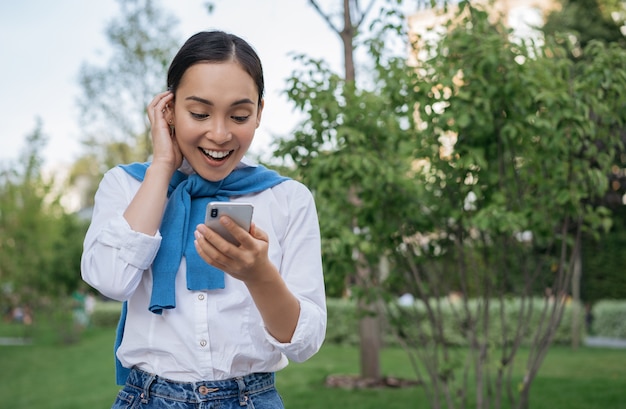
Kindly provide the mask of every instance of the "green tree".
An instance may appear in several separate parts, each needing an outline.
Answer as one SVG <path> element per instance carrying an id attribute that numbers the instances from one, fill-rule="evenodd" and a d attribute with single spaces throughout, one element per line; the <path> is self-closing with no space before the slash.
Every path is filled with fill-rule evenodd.
<path id="1" fill-rule="evenodd" d="M 363 12 L 359 0 L 341 0 L 340 24 L 336 24 L 329 13 L 325 13 L 316 0 L 309 0 L 309 2 L 327 23 L 331 30 L 339 36 L 343 46 L 344 79 L 347 89 L 343 89 L 342 96 L 349 105 L 353 101 L 352 96 L 356 92 L 355 44 L 359 30 L 376 1 L 370 0 Z M 380 332 L 380 318 L 370 301 L 363 297 L 359 297 L 358 303 L 359 309 L 360 365 L 362 378 L 378 379 L 381 377 L 380 368 L 380 349 L 381 345 Z M 358 247 L 353 247 L 353 253 L 355 260 L 354 266 L 355 272 L 353 276 L 359 286 L 363 287 L 373 275 L 372 264 L 367 261 L 365 256 Z M 348 205 L 361 206 L 361 201 L 356 190 L 351 186 L 345 191 L 348 201 Z M 352 219 L 352 229 L 359 229 L 358 220 Z"/>
<path id="2" fill-rule="evenodd" d="M 608 210 L 593 203 L 607 191 L 606 173 L 619 140 L 615 132 L 622 120 L 625 54 L 618 48 L 591 42 L 585 50 L 594 60 L 579 69 L 567 56 L 570 49 L 556 45 L 548 38 L 546 48 L 510 41 L 510 32 L 500 24 L 490 24 L 486 11 L 460 1 L 460 13 L 447 23 L 448 31 L 433 42 L 417 41 L 413 53 L 426 56 L 409 67 L 404 57 L 389 55 L 389 37 L 410 38 L 401 30 L 403 19 L 383 12 L 368 47 L 373 59 L 371 89 L 358 89 L 329 70 L 323 62 L 303 59 L 303 68 L 290 78 L 289 96 L 307 118 L 291 140 L 282 141 L 277 155 L 293 159 L 299 177 L 313 189 L 320 214 L 326 269 L 350 274 L 356 247 L 370 268 L 390 262 L 389 277 L 372 274 L 359 290 L 366 297 L 390 296 L 381 285 L 412 292 L 421 300 L 410 309 L 389 308 L 392 328 L 404 343 L 434 407 L 527 407 L 531 386 L 562 317 L 567 294 L 580 249 L 582 231 L 599 234 L 611 224 Z M 453 323 L 464 329 L 469 351 L 452 350 L 442 311 L 451 292 L 460 294 Z M 532 341 L 526 374 L 519 385 L 512 375 L 517 350 L 528 336 Z M 528 326 L 536 303 L 543 308 L 537 328 Z M 513 295 L 522 303 L 511 315 L 502 313 Z"/>
<path id="3" fill-rule="evenodd" d="M 3 307 L 27 306 L 34 310 L 46 300 L 60 301 L 78 286 L 80 279 L 80 256 L 82 249 L 82 241 L 86 228 L 85 224 L 73 215 L 67 214 L 60 204 L 60 194 L 54 191 L 55 180 L 44 178 L 42 171 L 43 161 L 38 152 L 43 152 L 46 141 L 39 123 L 33 133 L 27 136 L 24 152 L 20 156 L 16 164 L 0 171 L 0 282 L 2 286 L 1 301 Z M 33 150 L 33 145 L 39 148 Z"/>
<path id="4" fill-rule="evenodd" d="M 573 294 L 575 298 L 581 297 L 590 309 L 594 302 L 602 298 L 626 297 L 626 279 L 622 273 L 626 258 L 620 248 L 624 241 L 622 233 L 626 223 L 623 199 L 626 195 L 626 157 L 623 150 L 618 149 L 614 158 L 614 165 L 608 175 L 610 189 L 598 202 L 612 210 L 614 222 L 611 232 L 600 240 L 590 235 L 585 235 L 582 253 L 582 269 L 573 282 Z M 573 47 L 569 57 L 576 61 L 588 61 L 592 63 L 593 55 L 584 55 L 584 47 L 592 41 L 600 41 L 606 44 L 612 44 L 625 48 L 626 40 L 621 30 L 624 25 L 626 9 L 623 2 L 612 0 L 563 0 L 562 9 L 551 13 L 543 31 L 551 36 L 567 34 L 574 39 L 577 47 Z M 622 129 L 622 147 L 626 140 L 626 132 Z M 584 63 L 577 66 L 583 67 Z"/>
<path id="5" fill-rule="evenodd" d="M 156 93 L 164 90 L 167 67 L 180 42 L 176 31 L 179 21 L 160 7 L 158 0 L 117 0 L 121 13 L 109 23 L 106 33 L 112 51 L 105 63 L 83 63 L 79 77 L 79 82 L 83 92 L 78 99 L 81 125 L 86 135 L 84 142 L 86 153 L 76 161 L 70 176 L 70 182 L 82 184 L 84 193 L 83 206 L 87 207 L 93 204 L 93 194 L 104 172 L 117 164 L 148 160 L 152 150 L 149 123 L 145 108 Z"/>
<path id="6" fill-rule="evenodd" d="M 591 41 L 603 41 L 607 43 L 620 43 L 626 45 L 624 37 L 619 27 L 625 22 L 623 17 L 624 9 L 623 4 L 614 1 L 604 0 L 562 0 L 562 8 L 549 14 L 542 31 L 550 35 L 557 33 L 567 33 L 573 36 L 575 47 L 571 48 L 570 53 L 573 59 L 583 58 L 582 51 Z M 620 16 L 621 21 L 616 21 L 613 17 L 614 12 Z"/>
<path id="7" fill-rule="evenodd" d="M 379 297 L 373 295 L 381 281 L 379 265 L 386 249 L 393 245 L 392 235 L 397 235 L 396 229 L 407 209 L 403 206 L 411 195 L 406 186 L 400 186 L 410 168 L 407 152 L 410 152 L 411 140 L 405 137 L 411 111 L 402 100 L 406 85 L 402 71 L 407 69 L 403 55 L 383 61 L 380 51 L 385 39 L 384 25 L 391 20 L 401 25 L 401 19 L 394 4 L 376 10 L 382 19 L 373 24 L 371 34 L 362 28 L 364 19 L 375 3 L 371 1 L 362 13 L 357 2 L 342 1 L 340 24 L 333 23 L 331 16 L 324 13 L 315 1 L 310 1 L 344 43 L 344 75 L 333 73 L 323 61 L 313 61 L 301 55 L 302 69 L 294 72 L 288 81 L 288 96 L 307 118 L 296 131 L 293 139 L 282 141 L 276 155 L 289 158 L 298 165 L 297 174 L 314 192 L 320 215 L 327 286 L 330 295 L 341 296 L 346 289 L 352 289 L 360 302 L 361 377 L 377 380 L 381 378 L 379 360 L 381 327 L 375 303 Z M 362 77 L 364 83 L 371 83 L 371 89 L 357 86 L 354 53 L 356 43 L 366 47 L 375 67 Z"/>
<path id="8" fill-rule="evenodd" d="M 111 49 L 111 55 L 103 65 L 84 63 L 81 69 L 79 81 L 84 93 L 79 99 L 81 125 L 95 141 L 115 142 L 125 142 L 138 151 L 134 153 L 141 159 L 147 158 L 151 152 L 151 142 L 149 132 L 149 124 L 145 111 L 148 104 L 155 94 L 164 89 L 167 66 L 179 42 L 179 38 L 175 35 L 175 29 L 179 23 L 177 19 L 160 8 L 158 0 L 117 0 L 120 8 L 120 15 L 109 23 L 106 33 Z"/>
<path id="9" fill-rule="evenodd" d="M 389 201 L 396 200 L 387 194 L 387 189 L 393 189 L 397 178 L 405 174 L 411 165 L 398 157 L 396 149 L 403 149 L 411 143 L 399 136 L 409 120 L 410 110 L 401 102 L 404 83 L 390 84 L 402 76 L 389 74 L 394 70 L 405 70 L 404 56 L 391 57 L 388 62 L 380 51 L 394 42 L 394 37 L 385 35 L 390 23 L 395 27 L 402 27 L 402 1 L 366 1 L 342 0 L 334 3 L 336 8 L 324 10 L 319 1 L 309 0 L 310 4 L 338 36 L 343 46 L 344 74 L 340 75 L 330 71 L 323 61 L 315 61 L 299 56 L 304 68 L 293 73 L 289 81 L 288 96 L 307 117 L 292 141 L 283 141 L 276 154 L 294 160 L 299 167 L 298 173 L 315 191 L 320 213 L 327 286 L 331 295 L 342 295 L 353 289 L 359 305 L 360 369 L 362 378 L 380 380 L 381 317 L 373 294 L 381 280 L 385 248 L 390 245 L 388 228 L 398 225 L 387 220 L 402 218 L 402 209 L 394 209 Z M 359 77 L 354 53 L 362 46 L 374 63 L 366 63 Z M 416 7 L 425 8 L 438 3 L 445 5 L 446 1 L 416 1 Z M 392 99 L 403 106 L 388 105 Z M 325 181 L 331 174 L 333 179 L 330 185 Z M 371 225 L 376 218 L 376 231 Z M 359 84 L 371 84 L 371 89 Z M 392 42 L 385 45 L 383 38 Z M 385 245 L 376 245 L 378 239 Z"/>
<path id="10" fill-rule="evenodd" d="M 561 322 L 573 275 L 579 266 L 582 233 L 599 235 L 611 225 L 609 210 L 595 203 L 607 192 L 607 178 L 615 152 L 621 145 L 619 131 L 626 118 L 621 108 L 624 104 L 626 54 L 621 48 L 591 41 L 583 50 L 590 60 L 579 65 L 567 57 L 575 45 L 558 45 L 547 36 L 544 47 L 511 40 L 510 33 L 501 23 L 490 24 L 487 12 L 462 0 L 458 14 L 446 22 L 446 33 L 436 40 L 421 39 L 414 44 L 425 58 L 418 60 L 408 100 L 415 102 L 420 139 L 414 150 L 415 164 L 414 181 L 421 186 L 418 200 L 423 210 L 405 221 L 403 252 L 394 252 L 398 269 L 420 301 L 408 316 L 398 309 L 393 321 L 415 359 L 433 407 L 528 408 L 531 385 Z M 443 307 L 453 309 L 455 324 L 463 328 L 469 347 L 467 356 L 449 347 L 451 335 L 443 321 Z M 517 350 L 530 334 L 531 343 L 523 380 L 512 378 Z M 537 327 L 528 326 L 536 303 L 543 307 Z M 513 315 L 506 313 L 510 296 L 521 301 Z M 472 389 L 476 402 L 469 401 Z"/>

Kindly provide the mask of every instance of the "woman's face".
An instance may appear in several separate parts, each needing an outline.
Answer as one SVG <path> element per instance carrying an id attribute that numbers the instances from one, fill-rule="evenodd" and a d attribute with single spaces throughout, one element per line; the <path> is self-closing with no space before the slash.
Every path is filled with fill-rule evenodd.
<path id="1" fill-rule="evenodd" d="M 254 80 L 235 62 L 230 61 L 221 63 L 197 63 L 186 70 L 176 91 L 174 107 L 172 117 L 177 142 L 183 155 L 197 173 L 205 179 L 218 182 L 228 176 L 240 161 L 250 146 L 261 118 L 262 108 L 258 103 L 259 96 Z"/>

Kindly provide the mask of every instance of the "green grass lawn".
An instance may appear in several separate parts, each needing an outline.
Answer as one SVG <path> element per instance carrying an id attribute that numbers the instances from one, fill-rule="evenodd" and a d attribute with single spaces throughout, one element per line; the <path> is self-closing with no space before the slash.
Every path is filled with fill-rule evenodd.
<path id="1" fill-rule="evenodd" d="M 110 408 L 118 389 L 114 382 L 112 347 L 114 336 L 114 329 L 90 329 L 83 334 L 80 343 L 62 346 L 54 337 L 42 337 L 39 330 L 32 331 L 34 339 L 33 345 L 17 346 L 0 346 L 0 408 L 23 409 Z M 562 347 L 551 349 L 532 388 L 531 409 L 626 409 L 626 350 L 582 348 L 576 351 Z M 324 386 L 325 377 L 332 374 L 354 374 L 358 372 L 358 352 L 355 348 L 326 345 L 315 357 L 303 364 L 291 364 L 277 375 L 278 387 L 287 408 L 308 409 L 353 408 L 366 409 L 429 408 L 423 389 L 419 387 L 396 389 L 356 390 L 330 389 Z M 382 369 L 385 376 L 414 377 L 404 351 L 396 349 L 386 349 L 382 355 Z M 0 324 L 0 336 L 14 334 L 15 330 Z"/>

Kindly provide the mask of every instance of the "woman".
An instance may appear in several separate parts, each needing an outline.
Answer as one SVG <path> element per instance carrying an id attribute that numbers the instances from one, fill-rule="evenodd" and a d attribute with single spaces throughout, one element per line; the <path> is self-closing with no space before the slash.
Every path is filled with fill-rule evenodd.
<path id="1" fill-rule="evenodd" d="M 305 186 L 249 161 L 245 156 L 262 116 L 264 83 L 261 63 L 253 48 L 238 36 L 216 31 L 196 33 L 181 47 L 168 70 L 168 91 L 158 94 L 148 106 L 153 144 L 152 162 L 112 168 L 104 177 L 97 192 L 92 222 L 86 236 L 81 266 L 83 279 L 104 295 L 125 302 L 116 339 L 117 381 L 124 385 L 113 407 L 172 408 L 229 407 L 282 408 L 282 401 L 274 387 L 274 373 L 285 367 L 289 360 L 303 362 L 318 351 L 325 337 L 326 311 L 321 261 L 319 227 L 313 197 Z M 254 216 L 248 232 L 223 215 L 219 222 L 236 238 L 239 245 L 232 244 L 204 224 L 205 208 L 210 201 L 250 202 L 254 207 Z"/>

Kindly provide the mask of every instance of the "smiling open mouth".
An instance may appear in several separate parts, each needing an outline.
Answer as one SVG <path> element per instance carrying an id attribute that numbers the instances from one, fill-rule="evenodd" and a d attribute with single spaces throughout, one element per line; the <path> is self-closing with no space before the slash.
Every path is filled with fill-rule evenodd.
<path id="1" fill-rule="evenodd" d="M 233 150 L 227 151 L 218 151 L 205 149 L 203 148 L 199 148 L 199 149 L 204 155 L 213 160 L 218 161 L 222 161 L 229 157 L 234 151 Z"/>

